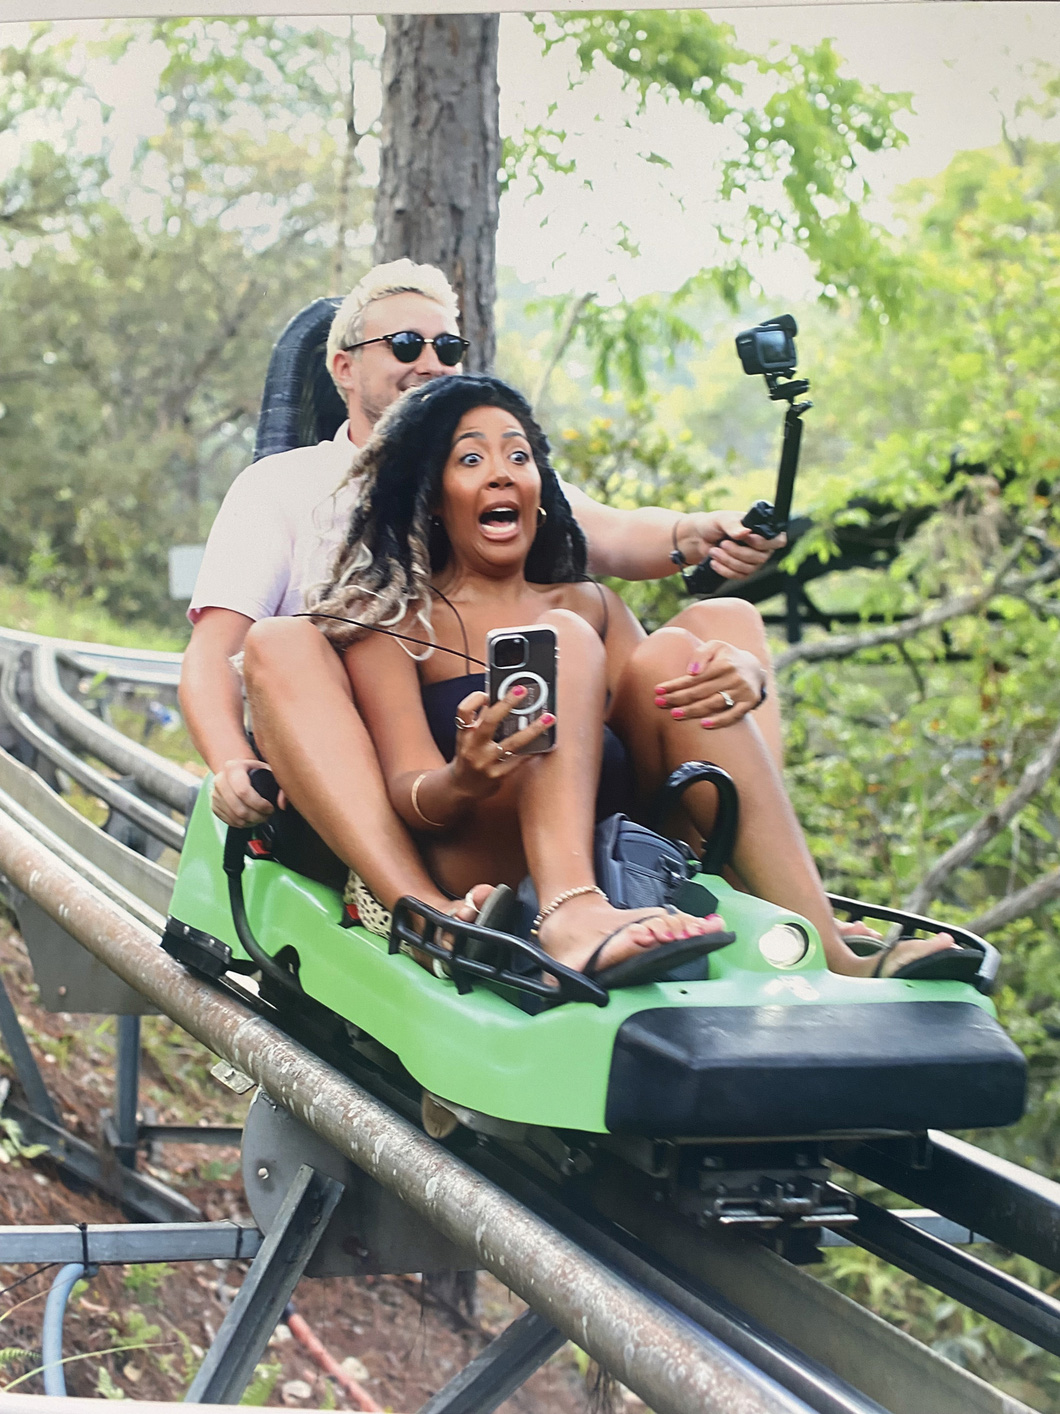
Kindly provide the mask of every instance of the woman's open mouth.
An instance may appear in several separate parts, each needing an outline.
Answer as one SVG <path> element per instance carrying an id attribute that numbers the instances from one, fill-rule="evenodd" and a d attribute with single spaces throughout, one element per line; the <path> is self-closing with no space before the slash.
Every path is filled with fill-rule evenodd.
<path id="1" fill-rule="evenodd" d="M 519 533 L 520 521 L 520 509 L 510 502 L 486 508 L 479 517 L 479 525 L 487 539 L 497 542 L 506 542 L 515 538 Z"/>

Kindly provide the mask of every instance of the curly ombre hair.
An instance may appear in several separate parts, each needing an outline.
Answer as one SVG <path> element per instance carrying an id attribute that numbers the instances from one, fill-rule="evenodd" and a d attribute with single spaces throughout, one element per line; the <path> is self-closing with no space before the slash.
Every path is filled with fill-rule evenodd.
<path id="1" fill-rule="evenodd" d="M 395 627 L 411 614 L 425 629 L 428 642 L 432 642 L 430 579 L 446 566 L 451 553 L 450 541 L 436 514 L 441 498 L 443 476 L 459 421 L 468 412 L 487 405 L 508 411 L 523 427 L 541 478 L 541 505 L 546 513 L 531 545 L 525 567 L 526 579 L 538 583 L 572 582 L 586 579 L 586 542 L 551 464 L 548 441 L 522 394 L 494 377 L 455 375 L 435 378 L 424 387 L 408 390 L 388 408 L 350 469 L 350 479 L 363 476 L 363 486 L 329 582 L 309 596 L 308 611 L 353 618 L 373 627 Z M 363 635 L 365 628 L 323 619 L 318 625 L 336 647 L 344 647 Z"/>

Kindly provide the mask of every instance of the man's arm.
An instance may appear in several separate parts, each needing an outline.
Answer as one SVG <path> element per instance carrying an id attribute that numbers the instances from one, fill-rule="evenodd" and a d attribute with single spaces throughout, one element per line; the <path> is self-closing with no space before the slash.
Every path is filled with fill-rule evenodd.
<path id="1" fill-rule="evenodd" d="M 183 661 L 179 691 L 180 707 L 194 744 L 215 776 L 212 801 L 215 812 L 229 825 L 245 826 L 262 821 L 274 808 L 250 786 L 248 772 L 257 762 L 244 731 L 242 685 L 229 659 L 240 650 L 253 619 L 233 610 L 206 606 L 195 624 Z"/>
<path id="2" fill-rule="evenodd" d="M 723 578 L 744 578 L 762 565 L 785 541 L 784 536 L 768 542 L 742 525 L 738 513 L 730 511 L 680 513 L 657 507 L 623 510 L 601 504 L 566 482 L 562 487 L 589 543 L 589 569 L 596 575 L 635 580 L 662 578 L 677 572 L 670 555 L 676 546 L 690 566 L 700 563 L 709 553 L 711 564 Z"/>

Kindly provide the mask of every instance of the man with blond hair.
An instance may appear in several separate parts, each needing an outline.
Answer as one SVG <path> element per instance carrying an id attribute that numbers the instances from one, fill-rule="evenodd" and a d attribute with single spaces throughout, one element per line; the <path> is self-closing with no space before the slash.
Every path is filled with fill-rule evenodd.
<path id="1" fill-rule="evenodd" d="M 212 808 L 228 824 L 244 826 L 263 820 L 273 807 L 251 787 L 248 771 L 259 764 L 245 733 L 242 685 L 230 659 L 245 648 L 246 689 L 257 743 L 291 800 L 338 855 L 353 866 L 387 908 L 404 892 L 446 908 L 387 796 L 373 748 L 358 715 L 341 661 L 309 620 L 297 617 L 309 588 L 326 579 L 360 487 L 347 473 L 383 411 L 405 390 L 459 370 L 467 344 L 459 334 L 457 300 L 441 271 L 403 259 L 372 269 L 344 300 L 332 323 L 327 344 L 327 367 L 347 406 L 348 418 L 331 440 L 269 456 L 245 469 L 232 484 L 214 524 L 189 610 L 193 629 L 182 672 L 180 699 L 192 738 L 214 775 Z M 616 511 L 566 484 L 564 489 L 587 538 L 591 572 L 633 581 L 673 574 L 675 561 L 696 564 L 708 555 L 724 578 L 742 578 L 760 565 L 777 546 L 747 532 L 736 512 L 677 513 L 656 507 Z M 693 605 L 674 621 L 701 639 L 698 680 L 719 699 L 711 721 L 721 728 L 762 704 L 758 725 L 779 760 L 780 730 L 764 633 L 758 612 L 740 600 Z"/>

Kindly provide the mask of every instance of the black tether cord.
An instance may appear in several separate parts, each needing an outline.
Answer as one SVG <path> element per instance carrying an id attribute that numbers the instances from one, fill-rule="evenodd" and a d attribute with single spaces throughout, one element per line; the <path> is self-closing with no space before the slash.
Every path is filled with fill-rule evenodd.
<path id="1" fill-rule="evenodd" d="M 242 884 L 242 876 L 245 865 L 245 850 L 247 844 L 256 831 L 255 827 L 247 828 L 229 827 L 225 839 L 223 858 L 223 869 L 228 879 L 229 901 L 237 937 L 249 956 L 262 972 L 263 977 L 267 977 L 286 990 L 301 996 L 302 990 L 296 979 L 264 951 L 251 930 L 246 912 Z"/>
<path id="2" fill-rule="evenodd" d="M 0 1296 L 3 1296 L 48 1270 L 57 1264 L 54 1262 L 49 1262 L 39 1267 L 15 1281 L 6 1287 L 0 1290 Z"/>
<path id="3" fill-rule="evenodd" d="M 343 616 L 309 611 L 303 611 L 290 616 L 317 619 L 326 619 L 350 624 L 371 631 L 381 633 L 394 638 L 436 651 L 444 652 L 465 660 L 468 663 L 473 663 L 485 669 L 488 665 L 482 661 L 466 653 L 467 642 L 465 633 L 465 651 L 461 652 L 444 646 L 396 632 L 396 631 Z"/>

